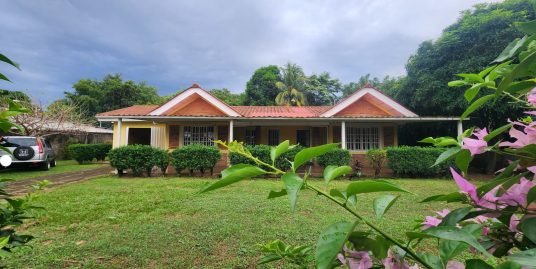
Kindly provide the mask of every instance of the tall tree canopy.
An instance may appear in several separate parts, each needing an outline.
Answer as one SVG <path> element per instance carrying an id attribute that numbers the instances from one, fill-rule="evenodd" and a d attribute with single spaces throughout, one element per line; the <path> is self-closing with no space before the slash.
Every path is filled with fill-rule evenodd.
<path id="1" fill-rule="evenodd" d="M 328 72 L 324 72 L 319 75 L 314 74 L 306 78 L 306 82 L 304 88 L 304 92 L 306 96 L 309 105 L 332 105 L 339 99 L 342 89 L 342 85 L 338 78 L 332 78 Z"/>
<path id="2" fill-rule="evenodd" d="M 276 97 L 275 101 L 277 105 L 298 106 L 307 105 L 307 99 L 303 91 L 305 88 L 306 82 L 306 78 L 302 68 L 296 64 L 288 62 L 284 67 L 281 67 L 282 79 L 281 81 L 276 82 L 276 86 L 280 91 Z"/>
<path id="3" fill-rule="evenodd" d="M 105 76 L 103 80 L 81 79 L 73 85 L 74 92 L 65 92 L 66 100 L 80 106 L 86 118 L 91 119 L 97 114 L 103 112 L 126 107 L 139 104 L 157 104 L 161 102 L 161 99 L 157 93 L 156 88 L 146 85 L 145 82 L 137 83 L 131 80 L 123 81 L 120 74 Z"/>
<path id="4" fill-rule="evenodd" d="M 473 10 L 464 11 L 458 21 L 445 29 L 440 37 L 435 42 L 429 41 L 423 42 L 419 47 L 416 54 L 410 57 L 406 66 L 407 76 L 403 78 L 398 88 L 392 89 L 390 93 L 399 101 L 420 115 L 430 116 L 443 115 L 459 115 L 464 111 L 468 104 L 464 97 L 462 89 L 448 87 L 448 82 L 457 79 L 456 74 L 463 73 L 473 73 L 483 69 L 493 61 L 510 41 L 523 35 L 514 26 L 514 22 L 532 20 L 536 17 L 530 2 L 526 0 L 508 0 L 502 3 L 484 4 L 476 5 Z M 489 105 L 472 116 L 471 123 L 480 126 L 493 128 L 502 125 L 507 118 L 514 118 L 523 112 L 505 101 L 500 101 Z M 441 134 L 430 133 L 436 130 L 444 135 L 445 125 L 441 125 L 440 128 L 417 128 L 411 125 L 403 129 L 401 143 L 407 136 L 411 140 L 426 136 L 436 136 Z"/>
<path id="5" fill-rule="evenodd" d="M 244 105 L 260 106 L 267 105 L 275 105 L 275 99 L 280 90 L 276 86 L 276 82 L 281 81 L 281 76 L 280 71 L 278 66 L 272 65 L 268 66 L 262 67 L 256 70 L 251 78 L 247 83 L 245 92 L 245 96 Z"/>
<path id="6" fill-rule="evenodd" d="M 211 94 L 212 94 L 227 104 L 230 105 L 236 106 L 243 105 L 245 100 L 245 93 L 241 93 L 237 94 L 230 92 L 228 89 L 224 88 L 222 89 L 214 89 L 210 90 Z"/>

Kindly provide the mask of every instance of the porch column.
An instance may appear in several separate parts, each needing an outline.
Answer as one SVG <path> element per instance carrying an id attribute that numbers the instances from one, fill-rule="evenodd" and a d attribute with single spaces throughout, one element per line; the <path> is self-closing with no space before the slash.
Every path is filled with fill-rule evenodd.
<path id="1" fill-rule="evenodd" d="M 345 121 L 342 121 L 341 126 L 341 145 L 342 149 L 346 149 L 347 148 L 346 145 L 346 126 Z"/>
<path id="2" fill-rule="evenodd" d="M 234 127 L 234 121 L 232 120 L 230 120 L 229 125 L 229 141 L 227 142 L 231 143 L 234 139 L 234 135 L 233 131 Z"/>
<path id="3" fill-rule="evenodd" d="M 457 135 L 461 135 L 463 132 L 463 127 L 462 120 L 459 120 L 457 123 Z"/>
<path id="4" fill-rule="evenodd" d="M 117 126 L 118 126 L 117 134 L 117 138 L 116 147 L 122 146 L 121 145 L 122 123 L 122 118 L 118 118 L 118 122 Z"/>

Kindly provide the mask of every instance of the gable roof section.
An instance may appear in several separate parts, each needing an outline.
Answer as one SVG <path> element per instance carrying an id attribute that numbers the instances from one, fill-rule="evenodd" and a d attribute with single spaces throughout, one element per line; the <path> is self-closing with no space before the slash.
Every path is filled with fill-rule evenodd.
<path id="1" fill-rule="evenodd" d="M 96 116 L 144 116 L 148 115 L 148 113 L 152 111 L 158 107 L 158 105 L 135 105 L 128 107 L 119 109 L 105 112 L 97 114 Z"/>
<path id="2" fill-rule="evenodd" d="M 373 88 L 368 84 L 365 87 L 357 91 L 353 94 L 348 97 L 332 107 L 320 115 L 320 117 L 332 117 L 336 115 L 345 109 L 351 107 L 351 105 L 363 98 L 376 107 L 387 112 L 387 116 L 417 117 L 419 116 L 403 106 L 397 102 L 381 92 Z"/>
<path id="3" fill-rule="evenodd" d="M 160 116 L 167 115 L 167 113 L 172 113 L 177 111 L 183 101 L 187 102 L 191 101 L 191 96 L 196 95 L 203 99 L 208 103 L 224 114 L 222 115 L 233 117 L 240 117 L 241 115 L 235 111 L 229 106 L 225 103 L 206 91 L 201 88 L 198 84 L 193 84 L 190 88 L 180 93 L 162 105 L 152 111 L 147 115 L 156 116 Z"/>

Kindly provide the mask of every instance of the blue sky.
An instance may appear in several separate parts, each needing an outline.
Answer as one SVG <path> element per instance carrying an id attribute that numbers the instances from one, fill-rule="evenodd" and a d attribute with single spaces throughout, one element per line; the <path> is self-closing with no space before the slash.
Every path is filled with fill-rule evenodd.
<path id="1" fill-rule="evenodd" d="M 318 1 L 152 1 L 95 0 L 87 1 L 47 0 L 0 0 L 1 52 L 20 64 L 22 72 L 2 66 L 2 71 L 10 77 L 13 83 L 0 82 L 0 88 L 25 91 L 37 101 L 46 104 L 63 96 L 63 91 L 72 91 L 72 84 L 82 78 L 99 79 L 109 73 L 121 73 L 124 78 L 145 82 L 156 87 L 161 95 L 169 94 L 198 82 L 205 88 L 227 88 L 234 92 L 243 92 L 247 81 L 258 67 L 272 64 L 281 65 L 289 61 L 300 64 L 308 75 L 327 71 L 345 83 L 355 80 L 368 72 L 377 77 L 403 75 L 406 61 L 422 41 L 437 38 L 445 27 L 455 22 L 461 11 L 483 1 L 465 0 L 434 1 L 416 0 L 396 1 L 384 0 L 350 1 L 346 0 Z"/>

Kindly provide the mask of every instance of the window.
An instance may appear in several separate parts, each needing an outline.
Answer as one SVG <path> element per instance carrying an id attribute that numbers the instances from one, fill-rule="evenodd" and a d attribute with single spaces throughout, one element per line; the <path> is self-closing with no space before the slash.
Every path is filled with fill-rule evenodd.
<path id="1" fill-rule="evenodd" d="M 310 130 L 297 130 L 297 143 L 302 146 L 305 147 L 310 147 Z"/>
<path id="2" fill-rule="evenodd" d="M 184 126 L 183 139 L 183 145 L 200 144 L 208 146 L 213 146 L 215 138 L 214 131 L 214 126 Z"/>
<path id="3" fill-rule="evenodd" d="M 256 128 L 246 128 L 245 133 L 245 144 L 248 145 L 255 145 L 256 143 Z"/>
<path id="4" fill-rule="evenodd" d="M 358 150 L 362 151 L 372 149 L 376 149 L 380 147 L 379 132 L 379 127 L 346 127 L 346 141 L 347 149 L 352 150 Z"/>
<path id="5" fill-rule="evenodd" d="M 273 146 L 275 146 L 279 144 L 279 130 L 277 129 L 269 129 L 268 132 L 268 145 Z"/>

